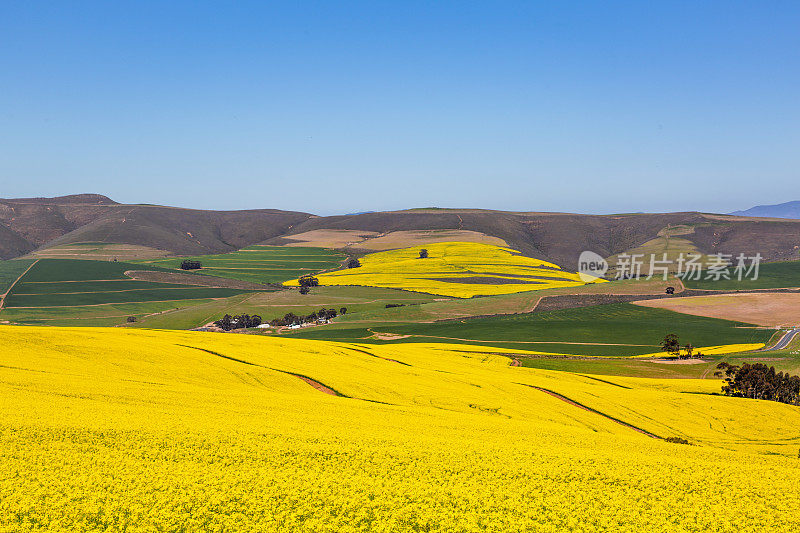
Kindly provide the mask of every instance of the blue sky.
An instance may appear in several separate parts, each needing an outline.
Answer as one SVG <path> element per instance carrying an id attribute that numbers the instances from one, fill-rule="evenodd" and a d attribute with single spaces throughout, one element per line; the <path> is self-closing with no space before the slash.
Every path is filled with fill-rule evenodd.
<path id="1" fill-rule="evenodd" d="M 224 209 L 271 207 L 328 214 L 427 206 L 608 213 L 612 212 L 700 210 L 721 212 L 800 198 L 800 2 L 181 2 L 5 2 L 0 3 L 0 197 L 47 196 L 80 192 L 102 192 L 119 201 Z"/>

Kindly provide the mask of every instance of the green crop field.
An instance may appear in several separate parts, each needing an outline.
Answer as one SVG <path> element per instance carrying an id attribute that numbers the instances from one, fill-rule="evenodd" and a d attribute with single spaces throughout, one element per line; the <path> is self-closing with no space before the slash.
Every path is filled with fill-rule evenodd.
<path id="1" fill-rule="evenodd" d="M 618 346 L 603 348 L 607 355 L 615 355 L 621 352 L 649 353 L 655 351 L 659 343 L 667 333 L 676 333 L 683 343 L 689 342 L 696 346 L 765 342 L 772 336 L 773 330 L 746 328 L 747 324 L 717 319 L 687 315 L 659 309 L 644 308 L 628 304 L 610 304 L 574 309 L 427 324 L 409 325 L 392 329 L 395 333 L 407 335 L 473 339 L 487 341 L 544 341 L 550 343 L 564 343 L 558 352 L 583 354 L 588 352 L 581 345 L 565 343 L 579 343 L 633 345 L 642 346 Z"/>
<path id="2" fill-rule="evenodd" d="M 218 301 L 209 299 L 184 300 L 153 302 L 140 302 L 116 304 L 43 308 L 5 308 L 0 311 L 0 322 L 5 321 L 27 325 L 91 326 L 111 326 L 126 324 L 127 317 L 132 316 L 139 320 L 201 305 Z"/>
<path id="3" fill-rule="evenodd" d="M 141 265 L 123 262 L 65 259 L 40 259 L 37 263 L 25 276 L 22 281 L 26 283 L 39 282 L 63 282 L 109 280 L 129 280 L 124 271 L 141 269 Z M 150 270 L 167 271 L 169 270 L 156 266 Z"/>
<path id="4" fill-rule="evenodd" d="M 33 260 L 9 260 L 7 261 L 0 261 L 0 294 L 5 293 L 10 286 L 33 262 Z"/>
<path id="5" fill-rule="evenodd" d="M 0 320 L 26 324 L 112 325 L 126 322 L 128 315 L 140 318 L 169 310 L 207 303 L 243 294 L 252 294 L 252 291 L 236 289 L 141 281 L 128 278 L 123 272 L 141 267 L 130 263 L 69 259 L 39 259 L 13 288 L 5 299 L 3 308 L 0 312 Z M 15 269 L 3 269 L 16 279 L 24 269 L 19 266 Z M 27 268 L 32 262 L 25 261 L 21 264 Z M 154 266 L 153 270 L 166 270 Z"/>
<path id="6" fill-rule="evenodd" d="M 189 257 L 185 258 L 172 258 L 140 262 L 144 265 L 155 266 L 171 269 L 178 269 L 184 259 L 201 261 L 202 269 L 193 272 L 201 274 L 262 283 L 279 283 L 306 275 L 339 267 L 346 256 L 328 249 L 308 247 L 282 247 L 257 245 L 231 253 Z"/>
<path id="7" fill-rule="evenodd" d="M 238 289 L 195 287 L 177 285 L 173 288 L 156 288 L 148 289 L 142 288 L 118 291 L 102 291 L 74 293 L 18 294 L 14 291 L 7 297 L 5 307 L 9 308 L 32 307 L 65 307 L 119 303 L 163 301 L 216 298 L 224 298 L 247 292 Z"/>
<path id="8" fill-rule="evenodd" d="M 717 281 L 704 279 L 707 273 L 702 272 L 700 280 L 686 279 L 682 281 L 687 288 L 715 290 L 738 290 L 777 288 L 791 288 L 800 287 L 800 261 L 785 261 L 787 262 L 765 263 L 759 265 L 758 279 L 744 279 L 740 281 L 736 279 L 726 280 L 722 279 Z M 730 272 L 733 278 L 733 267 Z"/>
<path id="9" fill-rule="evenodd" d="M 306 315 L 323 307 L 339 310 L 343 307 L 347 308 L 346 317 L 368 315 L 383 309 L 388 303 L 403 304 L 408 308 L 434 300 L 434 296 L 391 289 L 364 287 L 331 286 L 333 287 L 315 287 L 308 295 L 302 295 L 296 290 L 254 293 L 213 301 L 197 306 L 150 317 L 139 322 L 136 326 L 164 329 L 187 329 L 200 326 L 221 317 L 226 313 L 232 315 L 244 313 L 261 316 L 264 321 L 282 317 L 289 312 L 299 315 Z"/>
<path id="10" fill-rule="evenodd" d="M 629 304 L 610 304 L 575 309 L 428 323 L 404 324 L 379 323 L 357 327 L 344 323 L 335 328 L 323 327 L 292 332 L 291 336 L 332 340 L 366 338 L 377 332 L 408 336 L 392 341 L 367 340 L 370 342 L 439 342 L 478 343 L 507 348 L 517 348 L 556 353 L 602 356 L 624 356 L 637 355 L 659 351 L 659 343 L 667 333 L 676 333 L 684 344 L 688 342 L 696 346 L 767 342 L 774 331 L 749 327 L 742 323 L 682 314 L 664 310 L 640 307 Z"/>

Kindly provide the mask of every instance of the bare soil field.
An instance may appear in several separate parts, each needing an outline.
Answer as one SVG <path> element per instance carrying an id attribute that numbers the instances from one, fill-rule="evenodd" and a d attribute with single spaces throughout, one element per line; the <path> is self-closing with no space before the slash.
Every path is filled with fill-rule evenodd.
<path id="1" fill-rule="evenodd" d="M 687 314 L 745 322 L 762 326 L 779 327 L 794 326 L 800 324 L 800 293 L 744 293 L 707 296 L 681 297 L 668 299 L 646 300 L 633 302 L 634 304 L 648 307 L 665 309 Z"/>
<path id="2" fill-rule="evenodd" d="M 364 250 L 380 251 L 443 242 L 472 242 L 502 246 L 509 246 L 505 240 L 474 231 L 456 229 L 440 230 L 410 230 L 381 233 L 373 231 L 356 230 L 320 229 L 284 237 L 296 242 L 290 242 L 285 246 L 309 246 L 329 248 L 350 248 Z"/>
<path id="3" fill-rule="evenodd" d="M 62 245 L 32 252 L 24 257 L 33 259 L 48 258 L 57 258 L 111 261 L 115 259 L 121 261 L 157 259 L 169 256 L 171 252 L 150 247 L 131 244 L 80 243 Z"/>
<path id="4" fill-rule="evenodd" d="M 398 231 L 388 233 L 362 243 L 357 247 L 373 250 L 384 250 L 444 242 L 472 242 L 506 247 L 509 246 L 505 240 L 474 231 L 452 229 L 454 230 L 420 230 Z"/>
<path id="5" fill-rule="evenodd" d="M 380 234 L 374 231 L 356 230 L 320 229 L 293 235 L 286 236 L 285 238 L 294 242 L 287 243 L 286 246 L 297 247 L 303 247 L 308 246 L 328 248 L 343 248 L 357 245 L 368 239 L 372 238 Z"/>

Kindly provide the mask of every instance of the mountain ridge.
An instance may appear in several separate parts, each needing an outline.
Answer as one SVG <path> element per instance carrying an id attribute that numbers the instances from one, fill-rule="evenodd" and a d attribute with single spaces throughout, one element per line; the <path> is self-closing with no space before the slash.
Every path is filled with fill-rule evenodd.
<path id="1" fill-rule="evenodd" d="M 320 216 L 304 212 L 269 209 L 218 211 L 139 204 L 120 204 L 103 195 L 86 193 L 52 198 L 0 199 L 0 258 L 8 259 L 53 246 L 82 242 L 98 242 L 139 245 L 166 251 L 173 255 L 196 255 L 229 252 L 255 244 L 300 245 L 305 241 L 295 236 L 325 231 L 334 234 L 364 233 L 368 238 L 404 234 L 411 239 L 409 246 L 416 246 L 415 236 L 433 234 L 476 234 L 500 239 L 526 255 L 564 265 L 573 265 L 582 251 L 591 250 L 605 257 L 624 252 L 653 242 L 711 253 L 761 253 L 766 261 L 800 259 L 800 220 L 763 218 L 694 212 L 598 215 L 565 213 L 495 211 L 471 208 L 463 209 L 424 208 L 384 212 L 368 212 L 350 215 Z M 356 244 L 347 248 L 349 254 L 362 252 Z"/>
<path id="2" fill-rule="evenodd" d="M 800 201 L 791 201 L 779 204 L 771 204 L 755 206 L 745 210 L 735 211 L 731 213 L 732 215 L 780 218 L 800 219 Z"/>

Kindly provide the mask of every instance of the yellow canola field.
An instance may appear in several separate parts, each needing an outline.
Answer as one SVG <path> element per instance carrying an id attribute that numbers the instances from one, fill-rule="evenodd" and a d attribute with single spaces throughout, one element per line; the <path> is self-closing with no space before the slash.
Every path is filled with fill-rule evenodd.
<path id="1" fill-rule="evenodd" d="M 320 285 L 349 285 L 394 288 L 439 295 L 466 298 L 477 296 L 507 294 L 560 287 L 580 286 L 585 284 L 576 273 L 563 270 L 556 264 L 523 256 L 517 250 L 486 244 L 463 242 L 427 243 L 428 257 L 424 259 L 419 258 L 420 247 L 400 249 L 370 254 L 360 259 L 361 267 L 317 275 Z M 297 279 L 283 283 L 288 286 L 298 286 Z M 605 282 L 599 278 L 594 278 L 596 282 Z"/>
<path id="2" fill-rule="evenodd" d="M 722 345 L 699 347 L 695 347 L 693 353 L 695 354 L 700 353 L 704 355 L 721 355 L 735 353 L 743 353 L 761 349 L 767 346 L 763 343 L 747 343 L 745 344 L 736 344 Z M 637 358 L 672 357 L 670 353 L 662 351 L 646 354 L 632 356 L 630 357 Z M 686 354 L 686 350 L 681 348 L 681 354 Z"/>
<path id="3" fill-rule="evenodd" d="M 788 405 L 702 394 L 719 390 L 720 381 L 599 377 L 513 367 L 497 348 L 438 344 L 375 345 L 194 332 L 89 328 L 0 327 L 0 531 L 579 531 L 794 531 L 800 523 L 799 409 Z M 641 434 L 614 419 L 661 436 L 685 436 L 694 446 L 670 444 Z M 300 377 L 326 385 L 344 396 L 323 394 Z M 597 411 L 581 409 L 565 397 Z"/>

